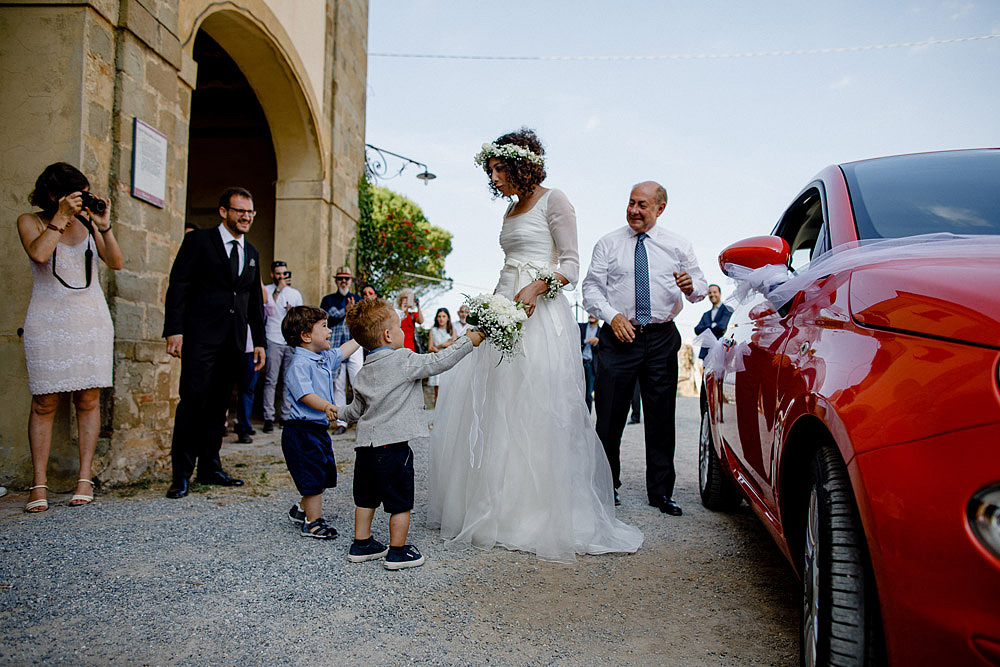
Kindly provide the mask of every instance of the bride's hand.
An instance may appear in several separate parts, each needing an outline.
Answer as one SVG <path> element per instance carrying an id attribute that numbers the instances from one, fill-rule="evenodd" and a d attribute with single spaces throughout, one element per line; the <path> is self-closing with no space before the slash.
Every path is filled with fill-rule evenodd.
<path id="1" fill-rule="evenodd" d="M 527 285 L 519 291 L 515 297 L 515 301 L 524 304 L 526 313 L 529 318 L 533 314 L 536 304 L 538 296 L 546 291 L 547 286 L 543 280 L 535 280 Z"/>

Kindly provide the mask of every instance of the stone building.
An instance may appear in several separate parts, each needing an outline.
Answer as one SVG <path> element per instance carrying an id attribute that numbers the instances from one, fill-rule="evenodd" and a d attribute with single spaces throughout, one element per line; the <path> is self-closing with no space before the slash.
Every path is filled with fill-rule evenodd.
<path id="1" fill-rule="evenodd" d="M 124 270 L 99 273 L 115 324 L 114 387 L 102 392 L 102 428 L 94 470 L 98 482 L 116 484 L 161 474 L 167 469 L 173 413 L 177 403 L 179 362 L 168 357 L 161 336 L 167 277 L 188 219 L 204 226 L 218 224 L 217 195 L 227 185 L 242 185 L 253 191 L 258 215 L 248 239 L 260 250 L 262 267 L 278 256 L 295 268 L 295 285 L 312 304 L 333 287 L 332 271 L 346 260 L 358 215 L 357 182 L 363 171 L 368 0 L 80 0 L 0 1 L 0 218 L 5 219 L 0 264 L 6 279 L 5 307 L 0 312 L 0 370 L 6 386 L 0 412 L 0 484 L 20 489 L 31 483 L 27 422 L 30 399 L 20 333 L 31 292 L 31 273 L 14 224 L 18 215 L 31 209 L 26 199 L 38 174 L 49 162 L 64 161 L 77 165 L 91 180 L 93 192 L 110 195 L 115 230 L 126 259 Z M 73 485 L 78 467 L 73 418 L 68 402 L 59 409 L 49 469 L 49 483 L 57 492 Z"/>

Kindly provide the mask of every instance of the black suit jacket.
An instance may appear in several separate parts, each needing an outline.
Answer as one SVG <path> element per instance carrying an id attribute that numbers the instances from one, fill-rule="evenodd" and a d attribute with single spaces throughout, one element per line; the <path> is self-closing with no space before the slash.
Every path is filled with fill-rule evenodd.
<path id="1" fill-rule="evenodd" d="M 235 282 L 231 275 L 229 258 L 218 229 L 214 227 L 209 229 L 197 229 L 186 234 L 171 270 L 166 296 L 163 337 L 182 333 L 186 342 L 193 341 L 210 345 L 222 343 L 230 334 L 234 335 L 239 352 L 245 352 L 247 325 L 249 324 L 254 347 L 265 347 L 264 322 L 258 251 L 244 239 L 245 260 L 242 272 Z"/>

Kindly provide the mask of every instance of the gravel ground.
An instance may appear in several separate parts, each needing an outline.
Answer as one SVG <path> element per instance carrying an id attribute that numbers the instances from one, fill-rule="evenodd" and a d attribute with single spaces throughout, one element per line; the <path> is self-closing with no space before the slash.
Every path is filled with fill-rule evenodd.
<path id="1" fill-rule="evenodd" d="M 98 500 L 88 507 L 68 508 L 69 495 L 50 495 L 51 510 L 36 516 L 21 513 L 27 493 L 13 492 L 0 499 L 0 664 L 349 664 L 610 664 L 756 665 L 797 663 L 799 588 L 792 571 L 746 506 L 734 514 L 714 514 L 701 508 L 697 494 L 698 399 L 678 398 L 678 483 L 675 497 L 686 513 L 677 519 L 645 505 L 642 426 L 627 426 L 623 450 L 622 519 L 643 529 L 646 542 L 636 555 L 581 556 L 573 565 L 547 563 L 520 552 L 445 549 L 437 534 L 425 528 L 427 440 L 416 443 L 417 496 L 410 539 L 428 558 L 423 568 L 386 572 L 378 561 L 356 564 L 345 561 L 352 521 L 353 430 L 334 440 L 341 467 L 340 485 L 325 495 L 325 514 L 343 534 L 333 541 L 302 539 L 285 515 L 296 496 L 275 435 L 257 435 L 253 445 L 226 444 L 222 460 L 229 471 L 249 482 L 241 488 L 196 487 L 188 499 L 164 499 L 165 482 L 125 489 L 98 491 Z M 387 539 L 386 516 L 378 513 L 374 535 Z"/>

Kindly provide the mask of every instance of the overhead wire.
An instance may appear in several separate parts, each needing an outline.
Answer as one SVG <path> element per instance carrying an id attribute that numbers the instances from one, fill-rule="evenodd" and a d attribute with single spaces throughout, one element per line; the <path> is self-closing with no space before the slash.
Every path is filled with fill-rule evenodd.
<path id="1" fill-rule="evenodd" d="M 627 61 L 702 60 L 810 55 L 833 54 L 942 45 L 1000 38 L 1000 33 L 976 36 L 848 47 L 763 51 L 753 52 L 650 55 L 646 56 L 626 55 L 565 55 L 491 55 L 403 53 L 369 52 L 369 57 L 450 60 L 505 61 L 602 61 L 606 62 Z"/>

